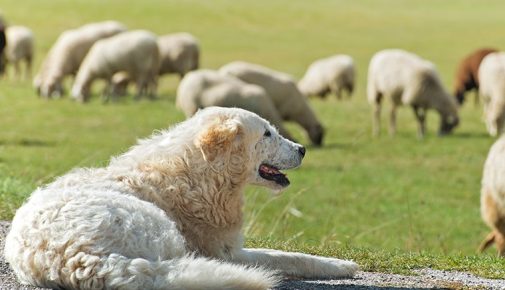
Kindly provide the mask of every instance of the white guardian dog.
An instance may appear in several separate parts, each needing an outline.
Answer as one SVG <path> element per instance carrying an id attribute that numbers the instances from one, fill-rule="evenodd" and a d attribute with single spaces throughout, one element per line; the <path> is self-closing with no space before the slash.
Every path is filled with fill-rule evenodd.
<path id="1" fill-rule="evenodd" d="M 198 112 L 195 116 L 169 130 L 160 132 L 150 138 L 141 141 L 124 154 L 112 159 L 106 168 L 76 169 L 34 192 L 30 198 L 17 212 L 6 240 L 5 257 L 22 283 L 51 288 L 85 289 L 266 289 L 274 287 L 279 281 L 279 274 L 309 278 L 351 277 L 359 268 L 354 262 L 303 254 L 264 249 L 243 249 L 242 223 L 243 189 L 248 184 L 258 184 L 278 191 L 289 185 L 289 181 L 280 170 L 294 168 L 300 165 L 305 152 L 303 147 L 280 136 L 275 128 L 255 114 L 241 109 L 211 107 Z"/>

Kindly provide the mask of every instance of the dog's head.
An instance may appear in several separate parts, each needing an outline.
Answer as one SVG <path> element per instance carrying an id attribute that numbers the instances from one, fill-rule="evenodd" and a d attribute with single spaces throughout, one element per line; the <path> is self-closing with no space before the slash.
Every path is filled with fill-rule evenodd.
<path id="1" fill-rule="evenodd" d="M 195 146 L 201 150 L 204 159 L 212 166 L 218 168 L 232 168 L 232 174 L 237 174 L 243 177 L 242 182 L 265 186 L 275 190 L 280 190 L 289 185 L 289 181 L 286 176 L 281 170 L 291 169 L 299 166 L 305 154 L 304 147 L 281 136 L 276 129 L 265 120 L 254 113 L 241 109 L 212 107 L 200 111 L 194 118 L 200 118 L 201 129 L 195 139 Z"/>

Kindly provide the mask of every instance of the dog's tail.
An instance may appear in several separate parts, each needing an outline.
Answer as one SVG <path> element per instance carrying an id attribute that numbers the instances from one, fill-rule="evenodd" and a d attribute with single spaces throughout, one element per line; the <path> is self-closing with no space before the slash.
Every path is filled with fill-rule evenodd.
<path id="1" fill-rule="evenodd" d="M 484 240 L 483 240 L 478 249 L 478 252 L 481 253 L 483 252 L 495 242 L 496 237 L 496 233 L 497 232 L 493 231 L 492 232 L 488 234 Z"/>
<path id="2" fill-rule="evenodd" d="M 131 259 L 117 254 L 112 254 L 106 257 L 101 257 L 86 255 L 82 256 L 78 268 L 71 273 L 67 273 L 71 288 L 86 289 L 185 289 L 230 289 L 261 290 L 273 288 L 279 281 L 275 272 L 253 267 L 248 267 L 200 257 L 188 256 L 171 260 L 155 262 L 140 258 Z"/>

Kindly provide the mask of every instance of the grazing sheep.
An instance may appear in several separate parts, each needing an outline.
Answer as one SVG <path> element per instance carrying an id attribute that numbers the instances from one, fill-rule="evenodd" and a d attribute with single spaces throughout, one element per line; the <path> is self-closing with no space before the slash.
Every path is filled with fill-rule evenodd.
<path id="1" fill-rule="evenodd" d="M 351 96 L 354 88 L 355 76 L 355 68 L 353 60 L 349 55 L 336 55 L 334 56 L 318 60 L 312 63 L 309 67 L 303 78 L 298 82 L 298 86 L 301 92 L 307 97 L 314 96 L 318 96 L 324 98 L 328 93 L 332 93 L 336 95 L 338 99 L 342 99 L 342 92 L 347 91 L 349 96 Z"/>
<path id="2" fill-rule="evenodd" d="M 20 65 L 20 61 L 25 61 L 26 65 L 25 75 L 27 79 L 31 77 L 32 64 L 34 48 L 34 39 L 32 31 L 28 28 L 23 26 L 7 26 L 6 33 L 7 45 L 5 49 L 5 54 L 7 63 L 14 65 L 15 73 L 19 78 L 21 74 Z"/>
<path id="3" fill-rule="evenodd" d="M 137 90 L 137 99 L 144 95 L 151 96 L 155 94 L 157 83 L 157 75 L 159 68 L 159 52 L 156 37 L 153 33 L 143 30 L 137 30 L 122 33 L 108 38 L 97 41 L 90 50 L 79 69 L 75 82 L 72 88 L 72 96 L 80 102 L 84 102 L 88 99 L 92 82 L 96 79 L 103 79 L 109 82 L 114 74 L 120 72 L 124 72 L 136 82 Z"/>
<path id="4" fill-rule="evenodd" d="M 160 64 L 159 75 L 177 73 L 182 79 L 186 73 L 199 68 L 199 44 L 195 37 L 188 33 L 177 33 L 158 37 L 158 45 L 160 53 Z M 111 91 L 118 95 L 125 95 L 127 92 L 127 88 L 130 80 L 127 74 L 119 74 L 112 79 L 111 84 Z"/>
<path id="5" fill-rule="evenodd" d="M 306 97 L 301 93 L 292 77 L 286 74 L 255 64 L 240 61 L 236 61 L 221 67 L 220 73 L 237 77 L 243 81 L 263 87 L 272 100 L 283 120 L 294 121 L 303 127 L 307 132 L 312 143 L 318 146 L 322 144 L 324 130 L 320 122 L 317 118 Z"/>
<path id="6" fill-rule="evenodd" d="M 242 108 L 255 113 L 269 121 L 278 129 L 281 135 L 288 139 L 292 139 L 289 133 L 282 124 L 282 119 L 279 114 L 273 103 L 262 87 L 255 85 L 246 83 L 237 78 L 230 76 L 224 76 L 215 71 L 209 70 L 199 70 L 188 73 L 182 80 L 178 88 L 176 102 L 177 107 L 183 111 L 188 119 L 192 116 L 200 109 L 213 106 Z"/>
<path id="7" fill-rule="evenodd" d="M 487 48 L 483 48 L 475 51 L 470 54 L 463 59 L 460 63 L 457 69 L 455 77 L 454 86 L 454 93 L 460 105 L 464 103 L 465 93 L 475 89 L 476 91 L 475 100 L 475 104 L 479 104 L 479 96 L 478 92 L 479 88 L 479 82 L 478 73 L 479 67 L 484 57 L 489 54 L 498 51 L 495 49 Z"/>
<path id="8" fill-rule="evenodd" d="M 444 89 L 435 67 L 432 63 L 422 59 L 416 55 L 399 49 L 391 49 L 378 52 L 372 58 L 369 65 L 367 93 L 369 103 L 374 107 L 373 128 L 374 135 L 380 135 L 380 117 L 381 103 L 384 98 L 391 100 L 390 134 L 394 135 L 396 131 L 396 110 L 399 105 L 409 105 L 413 108 L 418 124 L 418 134 L 421 139 L 425 134 L 425 117 L 427 109 L 433 108 L 440 114 L 440 135 L 449 134 L 459 122 L 456 100 Z"/>
<path id="9" fill-rule="evenodd" d="M 505 256 L 505 179 L 502 177 L 505 176 L 505 137 L 501 136 L 494 144 L 491 148 L 484 166 L 481 191 L 481 215 L 486 224 L 491 228 L 491 232 L 480 245 L 479 250 L 481 252 L 495 242 L 500 256 Z"/>
<path id="10" fill-rule="evenodd" d="M 491 136 L 496 136 L 503 132 L 503 127 L 505 119 L 505 53 L 497 52 L 486 55 L 483 60 L 480 66 L 478 75 L 480 82 L 479 92 L 483 99 L 484 105 L 484 117 L 487 129 Z"/>
<path id="11" fill-rule="evenodd" d="M 182 79 L 186 73 L 199 68 L 199 59 L 200 51 L 198 42 L 195 37 L 188 33 L 177 33 L 161 36 L 158 39 L 158 44 L 160 52 L 160 68 L 159 73 L 160 75 L 174 73 L 178 73 Z"/>
<path id="12" fill-rule="evenodd" d="M 88 24 L 76 29 L 63 32 L 50 50 L 34 80 L 34 85 L 38 94 L 44 97 L 59 96 L 63 95 L 63 91 L 62 80 L 68 75 L 75 75 L 81 63 L 92 46 L 98 40 L 112 36 L 122 32 L 126 31 L 126 27 L 121 23 L 114 21 L 101 22 Z"/>
<path id="13" fill-rule="evenodd" d="M 213 107 L 202 110 L 193 117 L 169 130 L 162 131 L 132 147 L 129 151 L 111 160 L 108 166 L 101 168 L 76 169 L 60 177 L 54 182 L 34 191 L 28 201 L 16 212 L 10 231 L 5 239 L 4 256 L 22 283 L 57 289 L 222 289 L 259 290 L 273 289 L 279 281 L 280 275 L 313 279 L 352 277 L 359 268 L 354 262 L 327 257 L 268 249 L 244 249 L 242 229 L 243 219 L 244 188 L 250 183 L 278 191 L 287 187 L 290 183 L 283 171 L 299 166 L 305 154 L 305 148 L 280 136 L 274 127 L 254 113 L 242 109 Z"/>

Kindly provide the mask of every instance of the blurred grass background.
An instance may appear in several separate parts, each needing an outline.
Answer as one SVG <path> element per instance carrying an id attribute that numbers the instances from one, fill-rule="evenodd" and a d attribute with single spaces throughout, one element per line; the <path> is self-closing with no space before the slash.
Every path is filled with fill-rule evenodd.
<path id="1" fill-rule="evenodd" d="M 328 132 L 322 148 L 309 147 L 304 163 L 300 169 L 288 173 L 293 184 L 280 196 L 274 197 L 265 189 L 248 187 L 245 228 L 248 238 L 265 238 L 323 248 L 353 247 L 389 251 L 472 255 L 488 230 L 481 220 L 479 210 L 479 195 L 482 166 L 493 139 L 487 136 L 481 119 L 482 109 L 473 105 L 473 94 L 462 109 L 460 126 L 451 137 L 437 138 L 438 115 L 429 112 L 427 137 L 422 141 L 416 138 L 416 124 L 410 108 L 399 110 L 398 133 L 395 138 L 388 137 L 385 126 L 381 138 L 371 138 L 371 111 L 365 96 L 367 64 L 373 53 L 386 48 L 401 48 L 409 50 L 435 63 L 448 90 L 452 91 L 453 75 L 459 60 L 474 49 L 484 46 L 505 48 L 504 2 L 499 0 L 471 1 L 403 0 L 224 1 L 104 0 L 22 0 L 3 0 L 0 7 L 8 23 L 29 26 L 36 36 L 35 72 L 54 41 L 63 30 L 76 27 L 88 22 L 113 19 L 123 22 L 131 29 L 147 29 L 159 34 L 186 31 L 195 35 L 201 42 L 203 68 L 215 68 L 238 59 L 255 62 L 301 77 L 309 64 L 316 59 L 339 53 L 351 54 L 357 64 L 358 86 L 352 99 L 338 102 L 335 98 L 310 100 Z M 80 105 L 68 99 L 45 101 L 36 97 L 30 80 L 20 81 L 7 77 L 0 81 L 0 218 L 9 219 L 33 189 L 76 166 L 103 166 L 111 156 L 125 151 L 139 138 L 184 119 L 174 105 L 177 77 L 169 76 L 161 80 L 158 100 L 134 102 L 131 97 L 116 103 L 103 105 L 97 95 L 88 105 Z M 306 146 L 308 142 L 298 126 L 288 126 Z M 382 120 L 387 120 L 387 103 Z"/>

